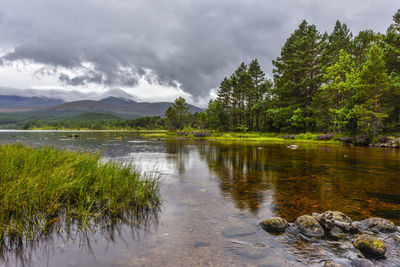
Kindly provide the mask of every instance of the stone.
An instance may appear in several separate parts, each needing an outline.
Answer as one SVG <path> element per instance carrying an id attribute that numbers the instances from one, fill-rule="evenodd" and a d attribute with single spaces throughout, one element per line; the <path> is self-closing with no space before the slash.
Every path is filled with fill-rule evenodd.
<path id="1" fill-rule="evenodd" d="M 342 239 L 346 237 L 346 235 L 340 228 L 335 226 L 334 228 L 328 231 L 328 235 L 332 238 L 337 239 Z"/>
<path id="2" fill-rule="evenodd" d="M 325 234 L 323 229 L 321 225 L 319 223 L 313 216 L 308 215 L 305 215 L 298 217 L 295 222 L 296 225 L 300 231 L 300 232 L 309 237 L 321 237 Z"/>
<path id="3" fill-rule="evenodd" d="M 238 226 L 232 226 L 225 229 L 221 232 L 222 236 L 226 238 L 239 238 L 247 236 L 251 236 L 254 232 L 248 227 Z"/>
<path id="4" fill-rule="evenodd" d="M 375 266 L 371 261 L 366 259 L 357 258 L 352 260 L 352 266 L 355 267 L 373 267 Z"/>
<path id="5" fill-rule="evenodd" d="M 346 215 L 341 212 L 337 211 L 327 211 L 321 214 L 315 213 L 313 213 L 313 215 L 322 226 L 329 231 L 335 228 L 336 227 L 340 228 L 342 231 L 347 232 L 355 232 L 359 231 L 357 226 L 353 224 L 352 220 Z"/>
<path id="6" fill-rule="evenodd" d="M 269 254 L 267 249 L 264 244 L 247 242 L 236 240 L 232 240 L 232 242 L 231 242 L 225 246 L 230 252 L 236 255 L 238 255 L 246 259 L 256 260 L 258 259 L 265 258 Z"/>
<path id="7" fill-rule="evenodd" d="M 278 217 L 274 217 L 265 220 L 260 223 L 261 227 L 265 230 L 269 232 L 273 232 L 278 233 L 284 232 L 287 228 L 289 224 L 288 223 L 285 219 Z"/>
<path id="8" fill-rule="evenodd" d="M 371 218 L 364 220 L 360 223 L 362 224 L 369 229 L 375 231 L 385 233 L 392 233 L 397 231 L 397 228 L 395 224 L 390 221 L 387 220 L 382 218 Z"/>
<path id="9" fill-rule="evenodd" d="M 374 236 L 366 234 L 362 234 L 364 235 L 360 235 L 354 242 L 354 245 L 365 257 L 370 258 L 381 258 L 385 255 L 386 249 L 386 244 L 381 240 Z"/>
<path id="10" fill-rule="evenodd" d="M 324 267 L 343 267 L 343 265 L 332 261 L 326 261 L 323 266 Z"/>

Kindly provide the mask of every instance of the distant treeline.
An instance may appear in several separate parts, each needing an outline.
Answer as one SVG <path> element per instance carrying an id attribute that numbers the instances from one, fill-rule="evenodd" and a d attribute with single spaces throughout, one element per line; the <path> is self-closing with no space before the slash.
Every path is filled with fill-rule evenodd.
<path id="1" fill-rule="evenodd" d="M 120 129 L 129 130 L 144 130 L 165 129 L 166 123 L 166 119 L 159 116 L 149 116 L 130 119 L 122 118 L 111 114 L 89 112 L 69 117 L 42 118 L 40 119 L 26 119 L 24 116 L 20 117 L 16 117 L 12 120 L 3 120 L 0 115 L 0 124 L 9 125 L 10 122 L 14 123 L 14 128 L 31 129 L 52 129 L 56 130 L 69 129 L 109 130 L 116 130 Z M 194 128 L 198 128 L 196 124 L 198 120 L 199 113 L 189 114 L 185 118 L 185 125 Z M 19 121 L 23 119 L 25 121 Z"/>
<path id="2" fill-rule="evenodd" d="M 293 132 L 317 131 L 330 132 L 364 133 L 374 136 L 381 132 L 400 132 L 400 9 L 393 17 L 393 22 L 387 30 L 386 34 L 375 33 L 371 30 L 364 30 L 353 36 L 346 24 L 337 21 L 332 33 L 320 33 L 315 26 L 303 21 L 287 40 L 282 49 L 279 57 L 272 62 L 274 67 L 272 80 L 267 79 L 256 59 L 248 64 L 242 63 L 231 76 L 226 78 L 221 82 L 217 98 L 210 101 L 207 110 L 199 116 L 198 124 L 204 128 L 226 131 Z M 182 128 L 181 124 L 169 123 L 176 128 Z"/>
<path id="3" fill-rule="evenodd" d="M 129 119 L 122 118 L 111 114 L 101 113 L 95 113 L 87 112 L 89 113 L 84 113 L 68 118 L 55 118 L 35 119 L 23 124 L 21 128 L 26 129 L 86 129 L 99 130 L 122 129 L 160 129 L 164 128 L 164 119 L 159 116 L 152 116 Z"/>

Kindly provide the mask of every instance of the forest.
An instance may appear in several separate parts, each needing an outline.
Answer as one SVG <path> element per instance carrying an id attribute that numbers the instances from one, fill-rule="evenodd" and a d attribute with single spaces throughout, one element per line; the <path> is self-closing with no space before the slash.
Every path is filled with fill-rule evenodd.
<path id="1" fill-rule="evenodd" d="M 354 37 L 347 25 L 338 21 L 331 33 L 320 33 L 315 25 L 311 25 L 304 20 L 286 41 L 279 56 L 273 62 L 273 79 L 268 79 L 256 58 L 248 64 L 242 62 L 230 77 L 225 77 L 220 84 L 217 98 L 210 101 L 206 110 L 196 116 L 196 122 L 189 122 L 199 128 L 222 131 L 289 132 L 295 133 L 306 132 L 329 132 L 355 134 L 363 133 L 374 137 L 381 133 L 400 132 L 400 8 L 393 17 L 393 23 L 388 27 L 386 34 L 376 33 L 371 30 L 362 30 Z M 188 112 L 184 105 L 184 99 L 177 99 L 174 106 L 166 111 L 166 122 L 169 129 L 183 129 L 184 119 Z"/>

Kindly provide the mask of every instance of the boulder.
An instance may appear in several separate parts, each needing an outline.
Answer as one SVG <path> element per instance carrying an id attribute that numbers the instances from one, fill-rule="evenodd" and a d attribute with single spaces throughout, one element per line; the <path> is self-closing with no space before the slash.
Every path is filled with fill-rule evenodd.
<path id="1" fill-rule="evenodd" d="M 308 215 L 305 215 L 298 217 L 295 222 L 296 225 L 300 231 L 300 232 L 309 237 L 321 237 L 325 234 L 323 229 L 321 225 L 319 223 L 313 216 Z"/>
<path id="2" fill-rule="evenodd" d="M 368 146 L 371 142 L 369 138 L 366 134 L 362 134 L 364 135 L 357 136 L 354 141 L 354 144 L 358 146 Z"/>
<path id="3" fill-rule="evenodd" d="M 315 213 L 313 213 L 313 217 L 326 229 L 329 231 L 335 228 L 336 227 L 341 229 L 342 231 L 347 232 L 357 232 L 358 230 L 357 226 L 355 226 L 350 218 L 346 215 L 341 212 L 337 211 L 327 211 L 321 214 Z"/>
<path id="4" fill-rule="evenodd" d="M 386 251 L 386 244 L 381 240 L 374 236 L 366 234 L 363 234 L 358 237 L 353 243 L 356 248 L 366 257 L 373 258 L 382 258 L 384 255 Z"/>
<path id="5" fill-rule="evenodd" d="M 278 217 L 274 217 L 265 220 L 260 223 L 261 227 L 265 230 L 269 232 L 275 232 L 277 233 L 284 232 L 287 228 L 289 224 L 288 223 L 285 219 Z"/>
<path id="6" fill-rule="evenodd" d="M 360 223 L 363 225 L 368 229 L 377 232 L 388 233 L 392 233 L 397 231 L 397 228 L 395 224 L 390 221 L 387 220 L 382 218 L 371 218 L 364 220 Z"/>

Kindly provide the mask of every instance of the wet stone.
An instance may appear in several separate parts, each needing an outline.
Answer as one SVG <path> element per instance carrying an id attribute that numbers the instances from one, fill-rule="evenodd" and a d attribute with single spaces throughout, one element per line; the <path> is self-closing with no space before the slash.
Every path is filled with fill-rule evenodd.
<path id="1" fill-rule="evenodd" d="M 342 239 L 346 237 L 346 233 L 344 233 L 339 227 L 335 227 L 329 231 L 328 234 L 331 238 L 336 239 Z"/>
<path id="2" fill-rule="evenodd" d="M 253 243 L 236 240 L 231 241 L 226 247 L 230 252 L 234 254 L 242 257 L 246 259 L 250 259 L 254 260 L 263 258 L 267 256 L 268 252 L 265 246 L 265 245 L 258 243 Z"/>
<path id="3" fill-rule="evenodd" d="M 395 224 L 385 219 L 381 218 L 371 218 L 361 221 L 361 224 L 365 226 L 368 229 L 377 232 L 388 233 L 392 233 L 397 231 L 397 228 Z"/>
<path id="4" fill-rule="evenodd" d="M 298 217 L 295 222 L 296 225 L 300 231 L 300 232 L 309 237 L 320 237 L 324 236 L 324 231 L 322 227 L 319 223 L 313 216 L 308 215 L 305 215 Z"/>
<path id="5" fill-rule="evenodd" d="M 374 236 L 366 234 L 364 234 L 360 236 L 354 241 L 354 245 L 365 257 L 370 258 L 379 258 L 383 257 L 386 251 L 386 244 L 381 240 Z"/>
<path id="6" fill-rule="evenodd" d="M 278 233 L 284 232 L 287 228 L 288 227 L 288 223 L 285 219 L 278 217 L 274 217 L 265 220 L 260 223 L 261 227 L 265 230 L 269 232 Z"/>
<path id="7" fill-rule="evenodd" d="M 339 228 L 343 231 L 348 232 L 357 232 L 358 230 L 357 226 L 354 225 L 352 221 L 348 216 L 341 212 L 337 211 L 327 211 L 321 214 L 315 213 L 313 213 L 313 216 L 325 229 L 330 230 L 334 229 L 335 227 Z"/>
<path id="8" fill-rule="evenodd" d="M 366 259 L 357 258 L 352 260 L 352 266 L 355 267 L 373 267 L 375 266 L 371 261 Z"/>

